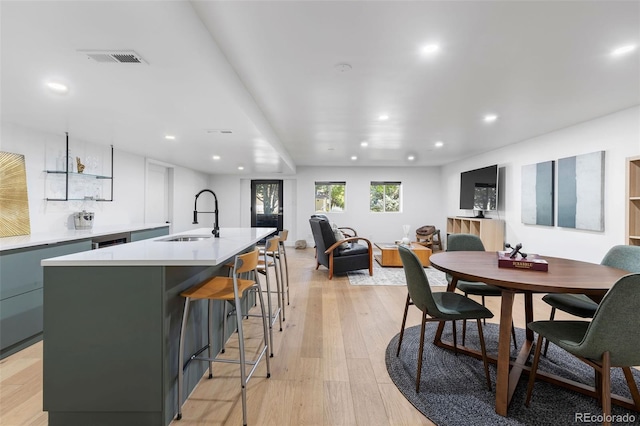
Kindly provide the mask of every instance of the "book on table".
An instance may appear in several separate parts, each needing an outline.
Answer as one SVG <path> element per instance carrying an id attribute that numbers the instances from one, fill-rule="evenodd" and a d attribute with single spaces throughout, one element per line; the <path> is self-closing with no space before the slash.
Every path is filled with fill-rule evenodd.
<path id="1" fill-rule="evenodd" d="M 513 258 L 510 257 L 511 253 L 510 251 L 498 251 L 498 266 L 504 268 L 510 268 L 531 270 L 540 271 L 548 271 L 548 262 L 536 254 L 527 254 L 526 258 L 521 256 L 520 254 Z"/>

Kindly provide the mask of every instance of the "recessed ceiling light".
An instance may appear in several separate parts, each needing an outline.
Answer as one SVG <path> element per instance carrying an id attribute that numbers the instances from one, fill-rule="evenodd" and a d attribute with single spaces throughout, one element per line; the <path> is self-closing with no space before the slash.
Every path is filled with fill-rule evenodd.
<path id="1" fill-rule="evenodd" d="M 487 114 L 489 115 L 485 115 L 483 119 L 486 122 L 493 122 L 497 120 L 498 116 L 494 114 Z"/>
<path id="2" fill-rule="evenodd" d="M 445 144 L 441 141 L 438 141 L 434 143 L 434 146 L 437 148 L 439 148 L 443 146 Z"/>
<path id="3" fill-rule="evenodd" d="M 382 121 L 390 119 L 389 118 L 389 116 L 385 114 L 378 116 L 378 119 Z"/>
<path id="4" fill-rule="evenodd" d="M 368 142 L 366 141 L 364 141 L 360 143 L 361 147 L 366 147 L 368 146 Z"/>
<path id="5" fill-rule="evenodd" d="M 59 94 L 64 94 L 68 92 L 68 86 L 62 83 L 58 82 L 51 81 L 46 83 L 46 86 L 52 91 Z"/>
<path id="6" fill-rule="evenodd" d="M 238 166 L 238 170 L 244 170 L 244 167 L 242 166 Z"/>
<path id="7" fill-rule="evenodd" d="M 440 50 L 440 46 L 436 44 L 429 44 L 422 47 L 421 52 L 423 54 L 432 54 L 437 52 Z"/>
<path id="8" fill-rule="evenodd" d="M 220 160 L 221 157 L 218 155 L 213 155 L 213 160 Z"/>
<path id="9" fill-rule="evenodd" d="M 170 140 L 174 140 L 177 138 L 173 135 L 165 135 L 165 139 Z"/>
<path id="10" fill-rule="evenodd" d="M 351 156 L 351 160 L 355 161 L 356 159 L 357 161 L 357 156 L 353 155 L 355 156 Z"/>
<path id="11" fill-rule="evenodd" d="M 636 50 L 637 46 L 635 45 L 626 45 L 617 48 L 612 51 L 611 54 L 613 56 L 618 56 L 626 54 Z"/>
<path id="12" fill-rule="evenodd" d="M 414 155 L 410 155 L 406 158 L 410 161 L 411 161 L 415 160 L 415 156 Z"/>

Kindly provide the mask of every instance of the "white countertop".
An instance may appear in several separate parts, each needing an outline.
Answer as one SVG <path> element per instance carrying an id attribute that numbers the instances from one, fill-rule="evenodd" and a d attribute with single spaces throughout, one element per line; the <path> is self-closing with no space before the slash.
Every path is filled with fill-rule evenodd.
<path id="1" fill-rule="evenodd" d="M 263 238 L 275 232 L 277 228 L 220 228 L 220 238 L 214 238 L 211 232 L 213 228 L 200 228 L 185 232 L 124 244 L 42 260 L 41 265 L 46 267 L 53 266 L 191 266 L 206 265 L 211 266 L 221 264 L 247 248 L 255 244 Z M 165 241 L 172 238 L 185 235 L 204 236 L 211 237 L 198 241 Z"/>
<path id="2" fill-rule="evenodd" d="M 42 245 L 53 244 L 77 240 L 90 239 L 94 237 L 120 233 L 152 229 L 170 226 L 162 222 L 156 224 L 139 224 L 117 225 L 102 226 L 87 230 L 68 230 L 8 237 L 4 237 L 0 238 L 0 251 L 31 247 Z"/>

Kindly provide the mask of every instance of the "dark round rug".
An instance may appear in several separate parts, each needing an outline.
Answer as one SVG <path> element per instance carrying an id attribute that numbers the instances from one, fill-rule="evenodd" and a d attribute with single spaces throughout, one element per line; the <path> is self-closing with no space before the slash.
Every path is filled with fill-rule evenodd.
<path id="1" fill-rule="evenodd" d="M 399 334 L 390 341 L 386 351 L 386 364 L 390 377 L 406 398 L 422 413 L 433 422 L 441 426 L 456 425 L 551 425 L 578 424 L 600 424 L 586 421 L 587 416 L 601 416 L 601 406 L 596 399 L 541 381 L 536 381 L 529 409 L 524 405 L 528 376 L 523 374 L 508 410 L 508 418 L 495 414 L 495 393 L 496 373 L 495 366 L 490 363 L 490 370 L 493 392 L 487 390 L 482 361 L 462 354 L 455 356 L 452 351 L 437 347 L 432 343 L 437 324 L 431 323 L 427 327 L 421 379 L 420 392 L 416 394 L 415 383 L 420 326 L 406 328 L 400 356 L 396 357 Z M 593 386 L 593 369 L 566 352 L 551 344 L 546 358 L 542 356 L 538 369 Z M 611 387 L 614 393 L 631 399 L 630 393 L 621 369 L 613 368 L 611 374 Z M 497 353 L 498 324 L 488 324 L 483 328 L 488 353 Z M 613 405 L 611 413 L 629 421 L 614 424 L 640 424 L 640 413 Z M 466 346 L 480 349 L 476 324 L 467 324 Z M 442 339 L 451 341 L 451 323 L 447 323 Z M 524 330 L 516 329 L 518 343 L 524 341 Z M 636 382 L 640 384 L 640 372 L 632 369 Z M 461 322 L 459 322 L 457 336 L 461 338 Z M 512 345 L 512 359 L 517 355 Z M 534 358 L 532 352 L 529 362 Z"/>

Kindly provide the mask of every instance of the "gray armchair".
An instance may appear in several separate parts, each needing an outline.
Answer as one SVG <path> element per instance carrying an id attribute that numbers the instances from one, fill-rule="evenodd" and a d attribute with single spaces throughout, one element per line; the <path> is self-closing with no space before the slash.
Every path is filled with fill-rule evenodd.
<path id="1" fill-rule="evenodd" d="M 346 238 L 353 237 L 358 237 L 357 232 L 354 228 L 342 226 L 343 227 L 338 227 L 338 228 L 343 234 Z M 329 218 L 324 214 L 314 214 L 310 216 L 313 218 L 323 219 L 329 222 L 330 222 Z"/>
<path id="2" fill-rule="evenodd" d="M 316 270 L 321 264 L 329 269 L 329 279 L 332 279 L 334 273 L 345 273 L 352 270 L 369 269 L 369 275 L 373 275 L 373 248 L 371 242 L 364 238 L 356 236 L 352 237 L 348 237 L 342 240 L 336 240 L 333 230 L 328 220 L 312 216 L 309 220 L 316 247 Z M 358 243 L 363 240 L 364 244 Z"/>

